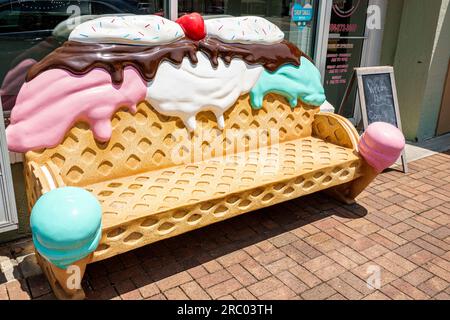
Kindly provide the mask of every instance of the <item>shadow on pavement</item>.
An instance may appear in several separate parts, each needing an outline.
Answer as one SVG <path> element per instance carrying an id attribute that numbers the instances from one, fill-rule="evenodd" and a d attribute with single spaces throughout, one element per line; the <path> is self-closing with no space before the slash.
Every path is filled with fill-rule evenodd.
<path id="1" fill-rule="evenodd" d="M 88 265 L 84 283 L 84 287 L 88 297 L 97 289 L 92 284 L 104 281 L 110 282 L 113 286 L 119 282 L 135 277 L 146 279 L 144 283 L 138 283 L 136 287 L 141 287 L 190 269 L 231 253 L 302 227 L 331 216 L 337 216 L 349 219 L 357 219 L 366 216 L 368 212 L 365 208 L 358 204 L 344 205 L 324 194 L 318 193 L 246 214 L 175 237 L 161 241 L 109 259 Z M 113 298 L 116 294 L 111 290 L 108 297 L 103 295 L 101 299 Z"/>

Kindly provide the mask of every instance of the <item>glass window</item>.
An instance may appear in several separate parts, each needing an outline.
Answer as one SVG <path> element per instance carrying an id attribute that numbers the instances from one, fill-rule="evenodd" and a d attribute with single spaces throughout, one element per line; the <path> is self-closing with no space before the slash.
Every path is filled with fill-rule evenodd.
<path id="1" fill-rule="evenodd" d="M 81 22 L 106 14 L 156 14 L 165 17 L 164 0 L 72 0 L 68 1 L 48 0 L 0 0 L 0 52 L 0 92 L 7 125 L 10 111 L 14 106 L 17 94 L 25 80 L 26 73 L 30 67 L 58 47 L 67 40 L 69 35 L 75 24 L 68 28 L 65 22 L 73 16 L 81 16 Z"/>
<path id="2" fill-rule="evenodd" d="M 330 25 L 326 65 L 324 84 L 327 96 L 327 100 L 337 108 L 339 108 L 347 87 L 352 77 L 354 68 L 360 66 L 362 57 L 364 43 L 366 39 L 365 35 L 367 8 L 369 4 L 369 0 L 333 0 Z M 351 91 L 349 98 L 343 107 L 342 114 L 348 118 L 352 118 L 357 95 L 356 85 Z"/>
<path id="3" fill-rule="evenodd" d="M 264 17 L 278 26 L 285 34 L 285 38 L 295 44 L 306 53 L 312 57 L 314 53 L 317 15 L 319 0 L 215 0 L 179 0 L 178 3 L 179 16 L 183 15 L 187 13 L 198 12 L 206 17 L 229 16 L 242 16 L 251 15 Z"/>
<path id="4" fill-rule="evenodd" d="M 77 0 L 64 1 L 52 0 L 0 0 L 0 45 L 2 49 L 0 53 L 0 93 L 6 120 L 15 104 L 16 97 L 25 79 L 26 74 L 29 68 L 65 42 L 70 34 L 71 28 L 67 28 L 66 21 L 75 15 L 81 15 L 81 22 L 98 17 L 99 15 L 128 13 L 135 14 L 154 14 L 162 16 L 168 16 L 164 5 L 170 1 L 160 0 Z M 278 26 L 285 34 L 285 38 L 295 44 L 307 54 L 314 56 L 316 25 L 319 0 L 179 0 L 178 5 L 179 15 L 197 11 L 207 17 L 256 15 L 264 17 Z"/>

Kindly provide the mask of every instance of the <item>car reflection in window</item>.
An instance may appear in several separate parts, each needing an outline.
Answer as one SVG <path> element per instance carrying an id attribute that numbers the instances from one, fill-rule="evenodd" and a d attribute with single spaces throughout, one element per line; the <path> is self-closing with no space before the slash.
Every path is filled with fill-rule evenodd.
<path id="1" fill-rule="evenodd" d="M 0 42 L 2 49 L 0 53 L 0 94 L 7 125 L 9 115 L 15 104 L 18 92 L 24 83 L 28 70 L 36 63 L 67 41 L 71 31 L 80 23 L 105 15 L 148 14 L 154 14 L 164 16 L 163 0 L 146 2 L 140 1 L 111 0 L 107 1 L 40 1 L 10 1 L 0 0 Z M 75 5 L 80 17 L 70 17 L 74 12 L 74 8 L 68 8 Z"/>

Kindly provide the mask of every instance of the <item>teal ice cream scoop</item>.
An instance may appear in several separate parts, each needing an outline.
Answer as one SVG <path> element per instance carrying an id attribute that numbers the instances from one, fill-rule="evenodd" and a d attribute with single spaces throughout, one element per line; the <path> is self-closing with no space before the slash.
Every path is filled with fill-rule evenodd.
<path id="1" fill-rule="evenodd" d="M 298 99 L 301 99 L 304 103 L 315 106 L 321 106 L 326 100 L 324 89 L 322 85 L 320 72 L 313 63 L 306 58 L 302 56 L 300 66 L 288 65 L 284 65 L 274 72 L 264 70 L 257 82 L 250 92 L 250 101 L 253 109 L 262 109 L 264 96 L 270 93 L 276 93 L 286 97 L 292 108 L 297 107 Z"/>
<path id="2" fill-rule="evenodd" d="M 102 228 L 101 229 L 102 210 L 100 204 L 93 194 L 81 188 L 71 187 L 63 187 L 51 191 L 41 196 L 32 209 L 31 220 L 31 228 L 33 236 L 33 241 L 38 252 L 50 262 L 60 268 L 65 269 L 76 261 L 80 260 L 88 255 L 96 249 L 100 241 Z"/>

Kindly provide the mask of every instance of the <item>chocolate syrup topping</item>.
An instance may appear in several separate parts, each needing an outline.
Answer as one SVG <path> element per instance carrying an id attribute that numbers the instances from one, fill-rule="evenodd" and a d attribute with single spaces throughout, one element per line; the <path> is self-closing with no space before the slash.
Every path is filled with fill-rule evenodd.
<path id="1" fill-rule="evenodd" d="M 130 66 L 134 67 L 148 83 L 155 77 L 160 61 L 168 61 L 179 66 L 185 56 L 195 65 L 198 61 L 196 56 L 197 50 L 204 53 L 209 57 L 213 67 L 218 67 L 218 59 L 222 58 L 225 63 L 229 64 L 233 58 L 239 58 L 250 64 L 258 64 L 263 66 L 272 73 L 285 64 L 300 65 L 301 56 L 311 59 L 291 43 L 285 40 L 276 44 L 251 44 L 225 43 L 213 38 L 206 38 L 199 41 L 184 39 L 167 45 L 149 46 L 138 46 L 115 44 L 90 44 L 72 41 L 65 42 L 63 46 L 55 50 L 30 69 L 27 76 L 28 82 L 46 70 L 58 68 L 66 70 L 78 75 L 83 75 L 95 68 L 102 68 L 110 72 L 113 83 L 117 85 L 122 83 L 124 67 Z"/>

